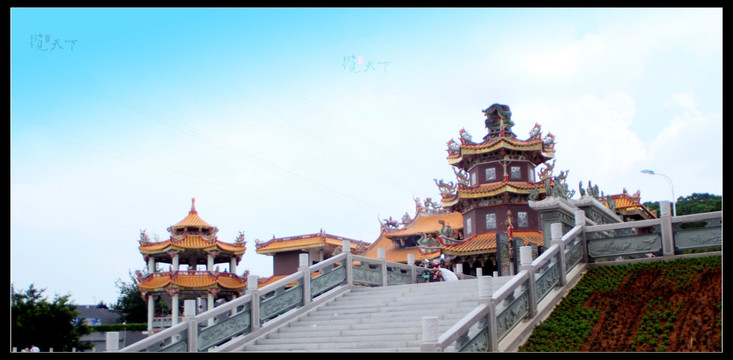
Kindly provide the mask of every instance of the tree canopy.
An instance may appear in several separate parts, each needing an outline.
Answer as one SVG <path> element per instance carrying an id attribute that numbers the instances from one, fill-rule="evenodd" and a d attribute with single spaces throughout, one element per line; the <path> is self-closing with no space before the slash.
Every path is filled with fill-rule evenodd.
<path id="1" fill-rule="evenodd" d="M 90 333 L 90 328 L 82 323 L 74 325 L 74 321 L 78 314 L 77 308 L 70 300 L 70 295 L 56 296 L 50 302 L 43 295 L 44 289 L 36 289 L 32 283 L 26 291 L 17 292 L 11 287 L 12 296 L 11 303 L 11 345 L 19 349 L 29 348 L 34 345 L 45 351 L 52 347 L 54 351 L 69 352 L 74 348 L 81 350 L 91 349 L 93 345 L 89 342 L 80 342 L 80 336 Z"/>
<path id="2" fill-rule="evenodd" d="M 716 211 L 720 211 L 722 208 L 722 196 L 706 193 L 694 193 L 685 197 L 678 197 L 675 205 L 677 216 Z M 659 210 L 659 202 L 646 202 L 642 204 L 650 210 L 650 211 Z"/>
<path id="3" fill-rule="evenodd" d="M 122 320 L 128 323 L 146 323 L 148 307 L 146 302 L 143 298 L 137 282 L 137 277 L 131 271 L 129 274 L 130 281 L 126 282 L 121 279 L 116 280 L 116 285 L 120 291 L 120 295 L 117 300 L 116 304 L 112 305 L 112 310 L 120 314 Z M 167 311 L 168 307 L 163 300 L 159 298 L 156 302 L 155 307 L 156 311 Z M 141 270 L 139 274 L 145 274 Z"/>

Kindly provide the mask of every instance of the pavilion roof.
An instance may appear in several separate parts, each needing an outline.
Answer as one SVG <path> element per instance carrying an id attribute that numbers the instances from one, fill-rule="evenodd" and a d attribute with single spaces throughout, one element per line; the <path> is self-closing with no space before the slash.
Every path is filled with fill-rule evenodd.
<path id="1" fill-rule="evenodd" d="M 610 197 L 615 203 L 615 209 L 619 212 L 630 212 L 634 211 L 649 219 L 657 217 L 655 213 L 651 211 L 642 204 L 640 200 L 640 191 L 637 190 L 634 194 L 628 194 L 627 190 L 624 188 L 621 194 L 610 195 Z M 609 205 L 605 197 L 601 202 L 608 207 Z"/>
<path id="2" fill-rule="evenodd" d="M 498 137 L 496 138 L 489 138 L 481 143 L 465 143 L 460 145 L 460 151 L 451 153 L 447 158 L 450 165 L 458 164 L 463 160 L 464 156 L 476 155 L 493 152 L 501 149 L 525 151 L 536 151 L 546 159 L 550 159 L 554 157 L 554 147 L 545 145 L 541 139 L 535 139 L 521 140 L 510 137 Z"/>
<path id="3" fill-rule="evenodd" d="M 444 208 L 449 207 L 457 203 L 459 199 L 472 199 L 488 197 L 506 193 L 529 194 L 533 190 L 537 190 L 541 193 L 545 193 L 545 185 L 540 182 L 515 182 L 510 181 L 506 182 L 499 182 L 484 184 L 472 187 L 467 187 L 459 186 L 455 195 L 442 198 L 442 205 Z"/>
<path id="4" fill-rule="evenodd" d="M 190 290 L 203 290 L 216 289 L 232 291 L 244 291 L 246 284 L 246 280 L 230 273 L 214 273 L 206 271 L 178 271 L 174 273 L 168 272 L 159 272 L 150 275 L 139 282 L 138 287 L 142 292 L 152 292 L 165 291 L 169 289 Z"/>
<path id="5" fill-rule="evenodd" d="M 441 247 L 443 252 L 447 255 L 472 255 L 496 252 L 497 245 L 496 234 L 495 232 L 489 232 L 476 235 L 460 243 L 452 245 L 442 245 Z M 524 239 L 524 245 L 528 245 L 529 243 L 533 243 L 538 246 L 544 246 L 544 241 L 543 232 L 539 231 L 516 231 L 512 231 L 514 239 L 518 237 Z"/>
<path id="6" fill-rule="evenodd" d="M 378 248 L 385 248 L 385 260 L 391 262 L 397 262 L 406 263 L 408 254 L 413 254 L 416 261 L 421 261 L 424 259 L 431 260 L 440 256 L 440 251 L 424 254 L 421 253 L 418 247 L 414 246 L 410 247 L 401 247 L 394 241 L 387 237 L 390 233 L 383 229 L 379 237 L 367 250 L 363 256 L 376 259 L 378 256 Z"/>
<path id="7" fill-rule="evenodd" d="M 158 254 L 167 252 L 172 250 L 179 251 L 199 251 L 203 252 L 215 250 L 224 253 L 236 255 L 243 255 L 246 251 L 246 242 L 232 244 L 220 241 L 216 237 L 197 234 L 193 235 L 186 234 L 178 236 L 173 235 L 167 240 L 155 243 L 141 243 L 139 249 L 142 254 Z"/>
<path id="8" fill-rule="evenodd" d="M 329 234 L 322 231 L 319 233 L 279 238 L 274 238 L 268 241 L 256 243 L 256 253 L 261 254 L 270 255 L 281 252 L 323 247 L 337 247 L 341 246 L 344 240 L 349 240 L 352 252 L 359 252 L 369 245 L 361 241 L 346 238 Z"/>
<path id="9" fill-rule="evenodd" d="M 189 227 L 193 227 L 212 230 L 213 232 L 217 232 L 218 230 L 216 227 L 211 225 L 202 219 L 198 214 L 195 208 L 195 198 L 192 198 L 192 204 L 191 209 L 186 217 L 177 223 L 169 227 L 168 230 L 170 232 L 181 229 L 184 229 Z"/>
<path id="10" fill-rule="evenodd" d="M 444 221 L 446 226 L 449 226 L 454 229 L 463 229 L 463 218 L 461 212 L 429 213 L 431 212 L 421 211 L 407 224 L 401 229 L 386 233 L 386 237 L 391 238 L 395 238 L 415 235 L 419 235 L 422 233 L 427 233 L 427 234 L 439 232 L 443 226 L 439 221 Z"/>

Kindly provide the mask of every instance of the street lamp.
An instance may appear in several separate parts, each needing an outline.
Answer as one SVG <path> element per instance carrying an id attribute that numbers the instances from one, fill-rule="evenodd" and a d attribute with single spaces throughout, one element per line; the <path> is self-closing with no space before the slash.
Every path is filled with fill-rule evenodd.
<path id="1" fill-rule="evenodd" d="M 672 193 L 673 200 L 672 204 L 673 216 L 676 216 L 676 208 L 675 204 L 676 200 L 674 193 L 674 189 L 672 181 L 668 176 L 660 173 L 655 173 L 655 171 L 647 169 L 641 171 L 641 173 L 652 175 L 660 175 L 664 177 L 669 182 Z"/>

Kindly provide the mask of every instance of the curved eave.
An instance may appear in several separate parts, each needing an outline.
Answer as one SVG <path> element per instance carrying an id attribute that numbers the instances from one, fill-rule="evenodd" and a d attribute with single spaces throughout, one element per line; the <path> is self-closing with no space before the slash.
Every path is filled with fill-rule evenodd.
<path id="1" fill-rule="evenodd" d="M 545 188 L 543 183 L 517 182 L 508 182 L 504 183 L 485 184 L 470 188 L 459 188 L 456 195 L 442 199 L 442 207 L 449 207 L 456 204 L 461 199 L 470 199 L 487 197 L 502 194 L 506 192 L 518 194 L 529 194 L 533 190 L 539 190 L 540 195 L 541 194 L 545 193 Z"/>
<path id="2" fill-rule="evenodd" d="M 140 291 L 144 293 L 168 291 L 168 289 L 206 291 L 210 289 L 217 289 L 227 291 L 235 291 L 240 292 L 244 290 L 246 286 L 245 280 L 235 275 L 227 273 L 218 273 L 214 274 L 206 272 L 187 272 L 183 271 L 172 275 L 170 272 L 156 273 L 146 278 L 137 285 Z"/>
<path id="3" fill-rule="evenodd" d="M 257 254 L 270 255 L 281 252 L 296 251 L 296 250 L 326 247 L 326 246 L 337 247 L 342 245 L 344 240 L 349 240 L 352 251 L 359 249 L 359 245 L 366 247 L 370 245 L 361 241 L 332 235 L 325 233 L 314 234 L 274 239 L 263 243 L 256 244 L 256 250 Z"/>
<path id="4" fill-rule="evenodd" d="M 496 253 L 496 232 L 489 232 L 476 235 L 460 243 L 451 245 L 442 245 L 443 254 L 455 256 L 463 256 Z M 538 246 L 544 246 L 544 240 L 543 233 L 540 231 L 528 230 L 530 231 L 513 231 L 513 237 L 524 239 L 525 245 L 532 243 Z"/>
<path id="5" fill-rule="evenodd" d="M 320 248 L 326 245 L 324 242 L 320 241 L 319 242 L 299 244 L 289 244 L 284 246 L 272 247 L 258 248 L 256 251 L 258 254 L 267 255 L 283 252 L 294 251 L 303 249 Z"/>
<path id="6" fill-rule="evenodd" d="M 190 235 L 181 240 L 169 239 L 165 241 L 156 243 L 142 244 L 139 247 L 139 251 L 144 255 L 154 255 L 163 254 L 172 251 L 184 252 L 195 251 L 200 251 L 204 252 L 213 251 L 217 251 L 223 254 L 236 255 L 243 255 L 246 251 L 246 246 L 244 242 L 241 245 L 228 243 L 217 240 L 209 241 L 195 235 Z"/>
<path id="7" fill-rule="evenodd" d="M 483 144 L 465 144 L 460 146 L 460 152 L 451 154 L 447 157 L 449 165 L 457 165 L 461 163 L 465 156 L 479 155 L 496 151 L 502 149 L 525 151 L 534 151 L 539 153 L 547 160 L 554 158 L 554 148 L 544 146 L 541 140 L 528 140 L 524 141 L 506 138 L 495 139 Z"/>
<path id="8" fill-rule="evenodd" d="M 445 221 L 446 225 L 455 230 L 463 228 L 463 218 L 461 213 L 453 212 L 449 213 L 433 214 L 423 212 L 419 212 L 413 220 L 402 229 L 387 233 L 386 236 L 389 238 L 395 238 L 409 236 L 419 235 L 422 233 L 436 233 L 441 230 L 442 226 L 438 221 L 441 220 Z"/>
<path id="9" fill-rule="evenodd" d="M 441 253 L 439 250 L 428 253 L 421 253 L 418 247 L 411 247 L 401 248 L 393 241 L 385 236 L 387 233 L 383 231 L 380 236 L 365 253 L 363 256 L 366 257 L 376 259 L 378 258 L 378 248 L 385 248 L 385 260 L 391 262 L 407 263 L 407 258 L 409 254 L 413 254 L 415 262 L 420 262 L 423 260 L 431 260 L 439 257 Z"/>

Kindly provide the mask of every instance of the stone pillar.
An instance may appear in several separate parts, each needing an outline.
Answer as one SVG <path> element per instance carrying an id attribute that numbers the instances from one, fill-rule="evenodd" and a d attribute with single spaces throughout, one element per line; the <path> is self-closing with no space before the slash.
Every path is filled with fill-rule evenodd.
<path id="1" fill-rule="evenodd" d="M 666 200 L 660 202 L 661 225 L 663 257 L 670 257 L 674 255 L 674 247 L 673 230 L 671 221 L 670 202 Z"/>
<path id="2" fill-rule="evenodd" d="M 214 263 L 215 257 L 217 254 L 217 252 L 213 251 L 211 251 L 207 253 L 207 265 L 206 270 L 209 271 L 214 271 Z"/>
<path id="3" fill-rule="evenodd" d="M 236 276 L 237 266 L 237 259 L 236 257 L 232 257 L 231 259 L 230 257 L 230 264 L 229 269 L 230 267 L 230 273 L 235 274 Z"/>
<path id="4" fill-rule="evenodd" d="M 493 293 L 493 278 L 488 276 L 479 276 L 478 279 L 478 294 L 480 300 L 490 300 Z"/>
<path id="5" fill-rule="evenodd" d="M 148 335 L 152 335 L 153 333 L 153 325 L 154 309 L 155 303 L 153 294 L 148 294 L 147 297 L 148 312 L 147 317 L 148 322 L 147 327 Z"/>
<path id="6" fill-rule="evenodd" d="M 564 244 L 562 241 L 563 231 L 563 225 L 559 223 L 552 223 L 551 226 L 551 236 L 553 245 L 558 245 L 559 249 L 558 255 L 557 255 L 559 263 L 558 265 L 560 271 L 559 286 L 566 286 L 566 276 L 567 266 L 565 261 L 564 252 L 565 249 Z"/>
<path id="7" fill-rule="evenodd" d="M 302 253 L 300 254 L 299 255 L 299 264 L 298 271 L 302 271 L 303 270 L 309 266 L 309 254 L 307 253 Z"/>
<path id="8" fill-rule="evenodd" d="M 534 269 L 532 265 L 532 250 L 530 246 L 522 246 L 520 249 L 520 271 L 526 270 L 529 274 L 528 279 L 529 310 L 528 316 L 530 319 L 535 317 L 537 313 L 537 298 L 535 288 L 535 273 Z"/>
<path id="9" fill-rule="evenodd" d="M 186 299 L 188 300 L 184 300 L 184 316 L 189 317 L 194 317 L 197 313 L 196 304 L 196 300 L 190 299 Z"/>
<path id="10" fill-rule="evenodd" d="M 459 263 L 454 265 L 454 271 L 458 276 L 459 280 L 463 280 L 464 279 L 463 268 L 463 263 Z"/>
<path id="11" fill-rule="evenodd" d="M 251 323 L 251 332 L 253 332 L 260 327 L 260 317 L 259 313 L 260 305 L 258 287 L 258 276 L 254 275 L 249 275 L 247 281 L 247 294 L 251 294 L 252 298 L 250 305 Z"/>
<path id="12" fill-rule="evenodd" d="M 172 325 L 174 325 L 178 324 L 179 320 L 179 296 L 178 292 L 175 292 L 172 296 L 171 304 L 172 310 L 171 308 Z"/>
<path id="13" fill-rule="evenodd" d="M 422 338 L 421 351 L 438 351 L 435 346 L 438 339 L 440 335 L 438 328 L 438 316 L 431 316 L 427 317 L 422 317 Z"/>
<path id="14" fill-rule="evenodd" d="M 148 273 L 151 274 L 155 273 L 155 261 L 154 256 L 150 256 L 148 259 Z"/>
<path id="15" fill-rule="evenodd" d="M 107 332 L 105 333 L 106 337 L 106 351 L 118 351 L 119 349 L 119 332 Z"/>
<path id="16" fill-rule="evenodd" d="M 174 272 L 179 270 L 179 256 L 178 252 L 175 252 L 172 257 L 172 261 L 171 270 L 174 271 Z"/>
<path id="17" fill-rule="evenodd" d="M 415 264 L 415 259 L 414 254 L 408 254 L 406 263 L 410 266 L 411 282 L 412 283 L 418 282 L 417 281 L 417 272 Z"/>
<path id="18" fill-rule="evenodd" d="M 214 296 L 210 291 L 207 295 L 207 311 L 213 309 L 215 304 L 214 301 Z M 214 324 L 214 317 L 210 318 L 209 317 L 208 324 L 210 326 Z"/>
<path id="19" fill-rule="evenodd" d="M 303 305 L 305 306 L 311 302 L 311 287 L 310 282 L 311 278 L 311 274 L 309 270 L 310 263 L 309 258 L 309 253 L 300 253 L 299 256 L 299 266 L 298 271 L 303 273 L 302 289 L 303 295 Z"/>
<path id="20" fill-rule="evenodd" d="M 344 265 L 346 270 L 346 284 L 349 286 L 353 285 L 353 262 L 351 253 L 350 240 L 342 240 L 342 251 L 346 253 L 346 257 Z"/>
<path id="21" fill-rule="evenodd" d="M 385 249 L 383 248 L 378 248 L 377 251 L 377 257 L 378 259 L 381 263 L 381 286 L 386 286 L 388 285 L 387 280 L 388 279 L 387 274 L 387 270 Z"/>

